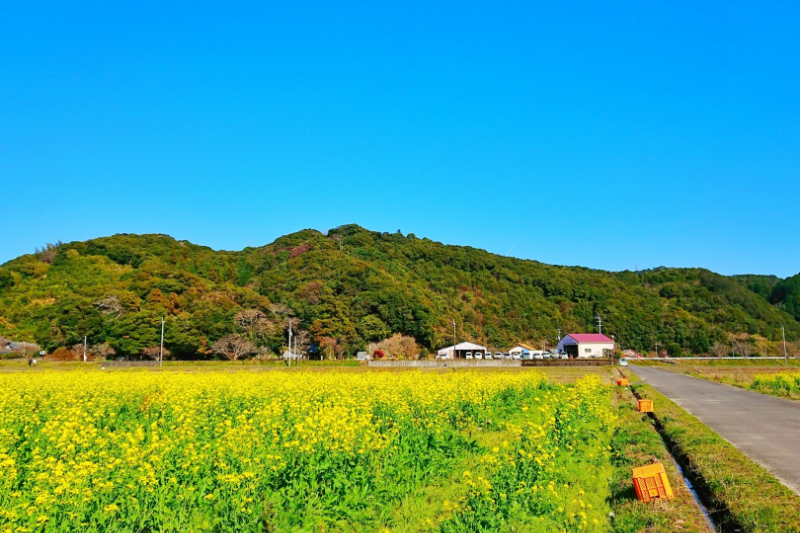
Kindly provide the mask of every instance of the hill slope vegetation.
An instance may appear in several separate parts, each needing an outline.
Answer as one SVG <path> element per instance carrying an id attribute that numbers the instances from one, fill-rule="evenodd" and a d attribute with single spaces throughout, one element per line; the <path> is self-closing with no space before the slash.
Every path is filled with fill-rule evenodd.
<path id="1" fill-rule="evenodd" d="M 210 357 L 213 342 L 236 332 L 277 353 L 285 344 L 285 325 L 292 320 L 303 345 L 333 338 L 341 353 L 349 353 L 397 332 L 410 336 L 431 350 L 452 341 L 454 318 L 458 337 L 501 348 L 520 341 L 556 343 L 557 332 L 594 331 L 595 315 L 603 316 L 604 332 L 616 335 L 622 347 L 649 350 L 657 342 L 676 351 L 707 353 L 716 342 L 728 342 L 732 337 L 777 340 L 783 323 L 791 340 L 800 337 L 800 327 L 794 317 L 768 300 L 787 282 L 766 276 L 725 277 L 703 269 L 661 268 L 638 272 L 611 272 L 549 265 L 497 255 L 469 247 L 450 246 L 409 235 L 377 233 L 350 224 L 325 233 L 307 229 L 280 238 L 268 245 L 236 252 L 217 251 L 162 235 L 120 235 L 46 247 L 0 266 L 0 336 L 35 341 L 49 350 L 81 342 L 86 333 L 91 344 L 109 343 L 119 355 L 135 355 L 158 343 L 161 316 L 166 316 L 166 345 L 176 357 Z M 243 310 L 259 318 L 258 328 L 242 319 Z"/>

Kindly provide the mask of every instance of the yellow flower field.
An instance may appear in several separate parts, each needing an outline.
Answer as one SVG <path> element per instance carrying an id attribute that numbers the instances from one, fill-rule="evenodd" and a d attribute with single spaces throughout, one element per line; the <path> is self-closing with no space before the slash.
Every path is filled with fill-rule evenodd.
<path id="1" fill-rule="evenodd" d="M 0 373 L 0 533 L 32 531 L 419 531 L 605 531 L 609 529 L 607 504 L 609 460 L 608 443 L 614 423 L 607 387 L 597 378 L 585 378 L 573 386 L 550 385 L 540 372 L 300 372 L 72 372 Z"/>

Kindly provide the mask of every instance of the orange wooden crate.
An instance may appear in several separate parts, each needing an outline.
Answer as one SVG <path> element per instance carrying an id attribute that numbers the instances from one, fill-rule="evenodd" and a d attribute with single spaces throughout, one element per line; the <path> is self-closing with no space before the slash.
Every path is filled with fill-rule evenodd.
<path id="1" fill-rule="evenodd" d="M 638 412 L 653 412 L 653 399 L 638 399 Z"/>
<path id="2" fill-rule="evenodd" d="M 617 385 L 622 386 L 628 386 L 629 384 L 628 380 L 627 378 L 624 378 L 617 380 Z"/>
<path id="3" fill-rule="evenodd" d="M 663 465 L 659 462 L 633 469 L 633 482 L 638 499 L 645 502 L 648 502 L 655 498 L 668 499 L 674 496 Z"/>

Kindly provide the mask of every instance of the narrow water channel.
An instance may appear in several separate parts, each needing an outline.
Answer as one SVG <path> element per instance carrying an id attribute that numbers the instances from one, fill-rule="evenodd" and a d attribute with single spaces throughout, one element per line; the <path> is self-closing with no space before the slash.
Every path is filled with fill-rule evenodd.
<path id="1" fill-rule="evenodd" d="M 726 509 L 709 509 L 709 495 L 707 491 L 702 489 L 702 480 L 700 480 L 701 490 L 697 489 L 685 470 L 684 465 L 673 453 L 673 448 L 674 444 L 664 433 L 658 418 L 652 412 L 647 414 L 653 422 L 655 429 L 661 438 L 669 455 L 670 459 L 676 467 L 682 478 L 704 515 L 710 528 L 717 533 L 739 533 L 743 531 L 734 521 L 730 520 L 730 512 Z M 630 391 L 636 399 L 640 399 L 639 395 L 631 388 Z M 617 369 L 620 374 L 625 377 L 621 370 Z"/>
<path id="2" fill-rule="evenodd" d="M 711 529 L 718 533 L 722 533 L 722 529 L 715 522 L 707 508 L 701 500 L 690 479 L 686 476 L 682 467 L 671 454 L 670 457 L 671 460 L 682 477 L 684 482 L 703 513 Z"/>

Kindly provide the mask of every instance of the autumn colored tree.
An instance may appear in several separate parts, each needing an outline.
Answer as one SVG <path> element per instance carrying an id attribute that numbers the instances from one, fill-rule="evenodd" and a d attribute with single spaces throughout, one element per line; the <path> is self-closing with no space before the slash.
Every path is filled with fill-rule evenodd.
<path id="1" fill-rule="evenodd" d="M 345 353 L 346 347 L 336 339 L 331 337 L 323 337 L 320 341 L 320 348 L 324 359 L 332 360 L 333 359 L 342 359 Z"/>
<path id="2" fill-rule="evenodd" d="M 231 361 L 235 361 L 249 354 L 255 353 L 257 348 L 252 342 L 242 335 L 236 334 L 229 334 L 213 343 L 211 348 L 213 352 L 223 356 Z"/>
<path id="3" fill-rule="evenodd" d="M 711 347 L 709 351 L 709 355 L 713 357 L 725 357 L 730 355 L 731 351 L 730 346 L 724 343 L 720 342 L 715 342 Z"/>
<path id="4" fill-rule="evenodd" d="M 157 361 L 161 358 L 160 360 L 169 359 L 171 352 L 165 346 L 162 353 L 160 346 L 151 346 L 142 350 L 142 355 L 151 359 Z"/>
<path id="5" fill-rule="evenodd" d="M 79 343 L 73 345 L 71 350 L 75 359 L 82 361 L 83 360 L 84 352 L 84 345 L 83 343 Z"/>
<path id="6" fill-rule="evenodd" d="M 21 354 L 24 359 L 32 359 L 38 354 L 41 349 L 37 344 L 28 342 L 16 342 L 17 352 Z"/>
<path id="7" fill-rule="evenodd" d="M 388 338 L 383 340 L 374 345 L 374 349 L 390 355 L 400 359 L 415 359 L 419 356 L 420 348 L 414 338 L 400 334 L 396 334 Z"/>
<path id="8" fill-rule="evenodd" d="M 275 324 L 267 318 L 263 312 L 257 309 L 247 309 L 237 313 L 234 317 L 234 322 L 237 328 L 245 334 L 252 342 L 256 343 L 261 339 L 274 333 L 276 329 Z"/>
<path id="9" fill-rule="evenodd" d="M 148 293 L 147 300 L 148 304 L 165 308 L 169 306 L 169 301 L 164 295 L 160 289 L 154 288 Z"/>
<path id="10" fill-rule="evenodd" d="M 116 350 L 107 343 L 103 343 L 101 344 L 92 346 L 89 351 L 94 357 L 101 360 L 105 360 L 112 356 L 116 355 Z"/>

